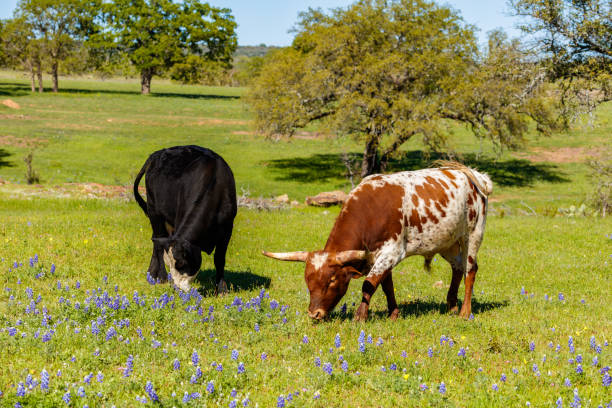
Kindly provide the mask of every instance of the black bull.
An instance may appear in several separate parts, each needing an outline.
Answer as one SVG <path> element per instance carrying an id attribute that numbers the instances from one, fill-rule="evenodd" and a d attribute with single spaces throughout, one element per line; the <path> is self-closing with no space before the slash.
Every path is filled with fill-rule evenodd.
<path id="1" fill-rule="evenodd" d="M 148 270 L 153 279 L 164 281 L 168 279 L 164 263 L 168 263 L 173 281 L 181 289 L 187 292 L 201 265 L 201 250 L 210 255 L 214 249 L 217 290 L 222 293 L 228 291 L 224 278 L 225 256 L 232 232 L 234 219 L 237 212 L 236 192 L 233 174 L 229 166 L 219 155 L 208 149 L 197 146 L 177 146 L 153 152 L 149 157 L 136 177 L 134 184 L 134 197 L 149 219 L 152 227 L 153 252 Z M 139 195 L 138 188 L 141 179 L 146 172 L 146 201 Z"/>

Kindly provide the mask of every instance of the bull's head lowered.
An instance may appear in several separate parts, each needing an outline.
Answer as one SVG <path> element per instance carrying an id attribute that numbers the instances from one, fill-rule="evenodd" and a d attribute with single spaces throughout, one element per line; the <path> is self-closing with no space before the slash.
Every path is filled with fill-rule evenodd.
<path id="1" fill-rule="evenodd" d="M 310 296 L 310 304 L 308 310 L 308 314 L 311 318 L 319 320 L 324 318 L 330 313 L 347 291 L 351 279 L 363 276 L 360 271 L 368 260 L 369 254 L 362 250 L 348 250 L 350 251 L 330 252 L 323 251 L 303 252 L 273 253 L 264 251 L 263 255 L 272 258 L 285 261 L 297 261 L 306 263 L 305 278 Z"/>
<path id="2" fill-rule="evenodd" d="M 164 251 L 163 255 L 164 261 L 168 266 L 172 280 L 177 287 L 185 292 L 189 292 L 190 288 L 190 284 L 195 278 L 200 269 L 202 261 L 201 253 L 201 249 L 197 246 L 184 239 L 171 237 L 169 238 L 154 238 L 153 241 L 162 246 Z"/>

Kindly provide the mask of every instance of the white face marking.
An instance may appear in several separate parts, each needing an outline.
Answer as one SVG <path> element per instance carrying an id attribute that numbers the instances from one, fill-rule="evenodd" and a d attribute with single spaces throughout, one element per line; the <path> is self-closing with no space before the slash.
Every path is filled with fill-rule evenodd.
<path id="1" fill-rule="evenodd" d="M 328 254 L 326 253 L 322 253 L 320 254 L 316 254 L 312 257 L 312 261 L 311 262 L 315 269 L 316 270 L 318 271 L 328 259 Z"/>
<path id="2" fill-rule="evenodd" d="M 175 265 L 176 262 L 173 255 L 171 246 L 168 251 L 164 251 L 163 257 L 165 262 L 169 269 L 171 278 L 176 286 L 180 289 L 185 292 L 189 292 L 191 288 L 190 284 L 195 278 L 195 274 L 194 276 L 190 276 L 183 274 L 176 270 Z"/>

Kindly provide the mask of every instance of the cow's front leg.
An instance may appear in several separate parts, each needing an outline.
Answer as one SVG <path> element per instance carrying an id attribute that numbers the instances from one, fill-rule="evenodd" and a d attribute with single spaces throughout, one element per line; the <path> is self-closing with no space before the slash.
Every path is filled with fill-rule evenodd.
<path id="1" fill-rule="evenodd" d="M 382 282 L 382 287 L 387 299 L 388 310 L 388 314 L 389 318 L 393 321 L 397 320 L 399 315 L 399 311 L 395 297 L 394 288 L 392 278 L 392 274 L 391 270 L 386 272 L 386 276 Z"/>
<path id="2" fill-rule="evenodd" d="M 401 259 L 396 257 L 393 253 L 396 248 L 392 245 L 384 245 L 367 276 L 362 288 L 362 301 L 356 313 L 355 318 L 356 321 L 365 321 L 368 315 L 369 305 L 371 297 L 380 283 L 382 283 L 390 273 L 393 266 L 398 263 Z M 394 309 L 397 308 L 394 295 L 392 293 L 392 303 L 388 303 L 390 302 L 389 294 L 387 297 L 388 305 Z M 393 292 L 393 286 L 391 280 L 391 292 Z M 383 288 L 386 294 L 387 294 L 386 289 Z M 392 313 L 390 308 L 390 317 Z"/>
<path id="3" fill-rule="evenodd" d="M 364 282 L 362 286 L 362 300 L 360 305 L 356 312 L 354 319 L 356 321 L 364 321 L 367 319 L 368 315 L 369 306 L 371 298 L 377 287 L 379 283 L 377 280 L 369 277 L 367 277 Z"/>

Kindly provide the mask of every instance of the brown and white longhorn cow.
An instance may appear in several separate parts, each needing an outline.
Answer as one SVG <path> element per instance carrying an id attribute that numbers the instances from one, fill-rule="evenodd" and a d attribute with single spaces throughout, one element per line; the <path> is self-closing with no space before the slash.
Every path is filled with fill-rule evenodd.
<path id="1" fill-rule="evenodd" d="M 362 289 L 363 297 L 354 320 L 366 320 L 371 297 L 380 283 L 387 298 L 389 317 L 395 321 L 399 313 L 393 290 L 392 268 L 405 258 L 414 255 L 424 255 L 427 269 L 435 254 L 439 253 L 452 266 L 452 278 L 447 297 L 448 312 L 457 313 L 457 294 L 461 279 L 465 274 L 465 298 L 459 315 L 467 319 L 471 313 L 471 299 L 477 267 L 477 253 L 483 238 L 487 209 L 487 198 L 492 190 L 492 182 L 488 176 L 455 162 L 444 162 L 444 167 L 366 177 L 350 194 L 337 218 L 323 251 L 279 253 L 263 252 L 266 256 L 281 260 L 306 262 L 305 278 L 310 294 L 309 317 L 321 320 L 330 313 L 347 291 L 351 279 L 366 276 Z"/>

